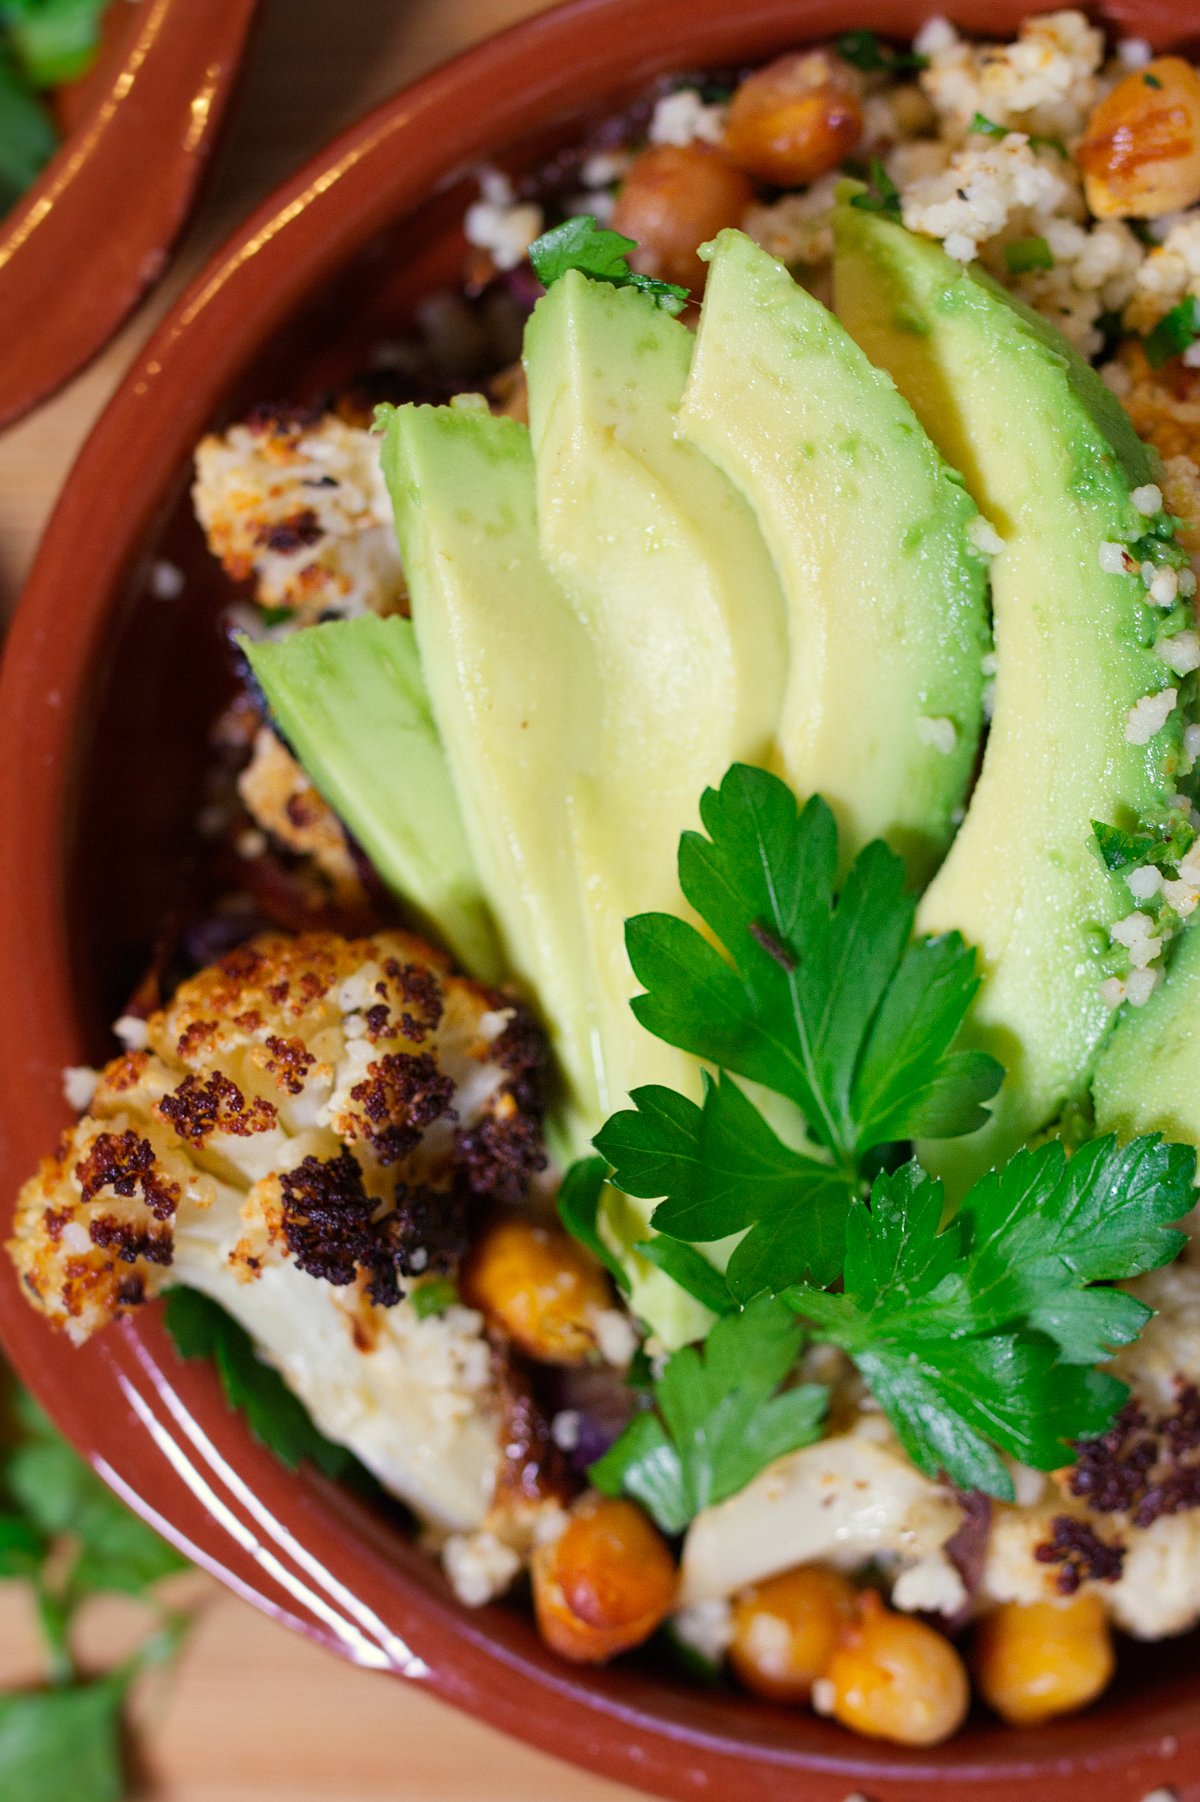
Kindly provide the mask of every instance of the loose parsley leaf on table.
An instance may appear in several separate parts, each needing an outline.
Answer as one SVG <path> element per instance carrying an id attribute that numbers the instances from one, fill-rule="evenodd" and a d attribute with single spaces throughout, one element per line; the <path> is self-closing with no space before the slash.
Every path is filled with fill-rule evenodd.
<path id="1" fill-rule="evenodd" d="M 259 1358 L 248 1334 L 219 1306 L 197 1291 L 181 1287 L 169 1290 L 165 1302 L 164 1322 L 181 1358 L 188 1360 L 210 1360 L 215 1364 L 228 1405 L 244 1415 L 253 1435 L 293 1472 L 306 1459 L 330 1478 L 344 1477 L 356 1464 L 351 1454 L 323 1436 L 279 1374 Z"/>
<path id="2" fill-rule="evenodd" d="M 955 1219 L 943 1227 L 944 1189 L 913 1163 L 875 1180 L 870 1203 L 854 1202 L 847 1221 L 842 1294 L 800 1284 L 785 1293 L 817 1338 L 836 1344 L 854 1361 L 915 1465 L 928 1474 L 1011 1501 L 1012 1483 L 997 1448 L 1038 1469 L 1054 1469 L 1068 1458 L 1067 1442 L 1104 1432 L 1127 1395 L 1124 1384 L 1091 1366 L 1137 1336 L 1150 1310 L 1122 1290 L 1092 1286 L 1130 1277 L 1172 1261 L 1184 1241 L 1171 1227 L 1191 1206 L 1196 1152 L 1149 1136 L 1120 1148 L 1112 1136 L 1091 1142 L 1068 1160 L 1057 1141 L 1018 1155 L 974 1186 Z"/>
<path id="3" fill-rule="evenodd" d="M 592 214 L 573 217 L 540 235 L 529 248 L 530 263 L 545 288 L 574 268 L 591 279 L 620 287 L 633 286 L 651 298 L 662 310 L 674 315 L 681 313 L 689 297 L 689 289 L 639 273 L 630 267 L 627 255 L 638 247 L 636 241 L 601 225 Z"/>
<path id="4" fill-rule="evenodd" d="M 700 1510 L 738 1492 L 769 1462 L 818 1438 L 827 1398 L 824 1387 L 809 1384 L 775 1393 L 795 1363 L 805 1336 L 794 1315 L 777 1300 L 762 1298 L 716 1322 L 701 1349 L 690 1347 L 674 1353 L 653 1385 L 654 1411 L 639 1413 L 615 1444 L 588 1472 L 593 1485 L 608 1495 L 626 1493 L 641 1503 L 667 1533 L 680 1533 Z"/>

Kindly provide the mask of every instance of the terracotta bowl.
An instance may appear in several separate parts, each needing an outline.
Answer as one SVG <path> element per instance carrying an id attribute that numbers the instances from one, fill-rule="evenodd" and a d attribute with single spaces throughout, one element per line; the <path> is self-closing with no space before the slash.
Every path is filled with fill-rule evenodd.
<path id="1" fill-rule="evenodd" d="M 136 6 L 112 0 L 98 61 L 85 79 L 60 95 L 60 120 L 69 135 L 38 181 L 0 221 L 0 342 L 9 349 L 0 361 L 0 427 L 9 424 L 62 385 L 99 351 L 166 267 L 168 250 L 185 222 L 227 106 L 258 0 L 140 0 Z"/>
<path id="2" fill-rule="evenodd" d="M 187 512 L 189 452 L 203 429 L 256 398 L 305 397 L 356 368 L 366 347 L 459 265 L 466 172 L 481 159 L 545 149 L 664 70 L 736 64 L 855 23 L 908 36 L 928 9 L 910 0 L 624 0 L 578 0 L 466 55 L 371 114 L 260 209 L 179 303 L 124 382 L 81 456 L 50 527 L 13 632 L 0 691 L 0 1160 L 4 1206 L 68 1119 L 60 1088 L 62 1067 L 108 1054 L 105 1024 L 119 1008 L 171 897 L 197 801 L 205 728 L 226 679 L 214 621 L 220 585 Z M 51 1334 L 20 1298 L 7 1260 L 0 1260 L 0 1326 L 7 1351 L 55 1419 L 116 1489 L 190 1556 L 261 1607 L 359 1663 L 421 1681 L 447 1700 L 545 1749 L 664 1797 L 839 1802 L 856 1790 L 879 1802 L 909 1802 L 934 1794 L 977 1802 L 1135 1802 L 1161 1785 L 1200 1802 L 1200 1640 L 1130 1654 L 1115 1689 L 1093 1713 L 1034 1731 L 1012 1732 L 981 1715 L 947 1748 L 915 1755 L 853 1739 L 828 1721 L 689 1686 L 648 1659 L 593 1673 L 567 1668 L 547 1653 L 518 1607 L 465 1611 L 400 1529 L 309 1472 L 289 1477 L 224 1406 L 210 1369 L 179 1364 L 153 1309 L 77 1351 Z M 1194 2 L 1118 0 L 1108 22 L 1167 46 L 1195 27 Z M 1018 0 L 961 0 L 953 10 L 963 27 L 1006 34 L 1029 8 Z M 159 555 L 187 571 L 183 598 L 154 599 L 146 573 Z"/>

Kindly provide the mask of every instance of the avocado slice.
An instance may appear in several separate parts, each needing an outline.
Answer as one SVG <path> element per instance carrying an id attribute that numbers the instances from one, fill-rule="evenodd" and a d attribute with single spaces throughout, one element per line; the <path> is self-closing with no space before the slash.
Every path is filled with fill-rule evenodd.
<path id="1" fill-rule="evenodd" d="M 578 843 L 586 891 L 597 900 L 599 939 L 614 948 L 618 1018 L 602 1029 L 611 1040 L 617 1104 L 630 1082 L 642 1081 L 650 1042 L 625 1005 L 635 987 L 613 919 L 656 908 L 683 908 L 675 871 L 679 836 L 699 821 L 699 797 L 735 761 L 770 763 L 787 656 L 782 597 L 752 513 L 726 479 L 676 433 L 676 418 L 693 346 L 690 331 L 633 288 L 620 289 L 570 270 L 537 304 L 526 330 L 525 353 L 536 476 L 539 541 L 543 558 L 565 593 L 592 648 L 597 673 L 592 726 L 596 780 L 581 812 Z"/>
<path id="2" fill-rule="evenodd" d="M 680 411 L 680 430 L 737 485 L 757 514 L 785 594 L 791 657 L 778 737 L 784 773 L 802 796 L 820 792 L 834 808 L 845 862 L 879 836 L 905 857 L 915 880 L 927 879 L 948 846 L 973 769 L 982 722 L 983 656 L 989 648 L 985 561 L 967 532 L 978 511 L 956 475 L 943 461 L 888 375 L 875 368 L 831 313 L 793 280 L 785 267 L 737 230 L 724 230 L 706 251 L 709 269 L 694 356 Z"/>
<path id="3" fill-rule="evenodd" d="M 701 1075 L 696 1060 L 650 1035 L 628 1006 L 638 988 L 625 951 L 624 922 L 645 911 L 689 912 L 677 880 L 680 834 L 699 825 L 699 800 L 735 761 L 777 766 L 774 737 L 784 686 L 787 650 L 783 598 L 753 513 L 731 483 L 675 429 L 694 342 L 689 331 L 639 292 L 592 281 L 572 270 L 554 283 L 529 320 L 525 344 L 540 550 L 591 646 L 594 685 L 586 700 L 591 766 L 577 787 L 572 822 L 573 848 L 595 983 L 595 1021 L 606 1073 L 608 1111 L 623 1105 L 631 1088 L 658 1082 L 699 1100 Z M 636 1307 L 666 1342 L 678 1343 L 677 1320 L 664 1318 L 653 1297 L 664 1277 L 631 1249 L 648 1235 L 653 1204 L 606 1192 L 602 1208 L 603 1227 L 627 1264 Z"/>
<path id="4" fill-rule="evenodd" d="M 922 1157 L 957 1189 L 1006 1156 L 1081 1092 L 1111 1017 L 1101 993 L 1102 961 L 1121 902 L 1092 842 L 1091 821 L 1154 826 L 1165 821 L 1182 743 L 1178 709 L 1144 745 L 1126 738 L 1126 725 L 1135 704 L 1171 683 L 1166 667 L 1146 643 L 1145 585 L 1134 575 L 1105 572 L 1102 545 L 1137 542 L 1151 524 L 1132 502 L 1132 491 L 1155 480 L 1155 464 L 1114 397 L 1057 331 L 987 278 L 880 214 L 844 201 L 835 211 L 835 303 L 840 317 L 870 357 L 888 370 L 943 453 L 954 465 L 1005 545 L 991 567 L 997 669 L 994 714 L 981 774 L 956 842 L 918 910 L 918 929 L 934 933 L 956 929 L 979 948 L 984 981 L 966 1037 L 1004 1063 L 1008 1074 L 988 1125 L 965 1139 L 920 1148 Z"/>
<path id="5" fill-rule="evenodd" d="M 1169 1140 L 1200 1144 L 1200 932 L 1191 926 L 1182 933 L 1165 978 L 1142 1009 L 1126 1009 L 1100 1052 L 1093 1076 L 1092 1091 L 1097 1131 L 1116 1132 L 1123 1140 L 1156 1131 Z"/>
<path id="6" fill-rule="evenodd" d="M 468 971 L 486 981 L 496 981 L 502 969 L 497 934 L 468 845 L 451 779 L 425 689 L 411 620 L 366 615 L 350 620 L 314 625 L 278 641 L 239 640 L 277 725 L 312 782 L 367 853 L 385 883 L 407 902 Z"/>
<path id="7" fill-rule="evenodd" d="M 582 737 L 591 678 L 586 640 L 537 555 L 529 433 L 517 422 L 491 415 L 481 407 L 404 405 L 391 412 L 383 441 L 383 469 L 390 489 L 424 677 L 461 808 L 467 841 L 499 923 L 510 969 L 539 1000 L 566 1083 L 566 1110 L 578 1119 L 583 1143 L 604 1116 L 603 1075 L 593 1047 L 590 965 L 571 853 L 571 797 L 585 743 Z"/>
<path id="8" fill-rule="evenodd" d="M 522 425 L 461 404 L 449 407 L 402 406 L 388 417 L 383 454 L 425 675 L 475 859 L 496 913 L 512 969 L 541 1005 L 567 1090 L 557 1111 L 559 1150 L 567 1157 L 587 1152 L 591 1137 L 640 1076 L 614 1059 L 626 1046 L 612 1026 L 633 987 L 623 948 L 624 901 L 611 895 L 628 837 L 608 809 L 597 721 L 602 680 L 591 639 L 539 557 L 534 467 L 529 435 Z M 607 1236 L 630 1270 L 632 1306 L 672 1347 L 702 1334 L 710 1316 L 690 1296 L 629 1248 L 646 1233 L 645 1218 L 627 1217 L 625 1198 L 609 1191 Z M 699 1075 L 688 1058 L 642 1033 L 629 1013 L 630 1028 L 670 1065 L 660 1079 L 696 1085 Z"/>

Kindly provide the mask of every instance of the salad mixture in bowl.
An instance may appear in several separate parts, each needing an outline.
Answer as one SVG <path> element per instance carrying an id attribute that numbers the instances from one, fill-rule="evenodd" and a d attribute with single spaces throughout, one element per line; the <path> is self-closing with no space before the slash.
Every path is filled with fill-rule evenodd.
<path id="1" fill-rule="evenodd" d="M 1114 1635 L 1163 1640 L 1200 1619 L 1200 1279 L 1190 1233 L 1199 1139 L 1200 643 L 1200 72 L 1065 11 L 1031 18 L 1009 43 L 974 42 L 937 18 L 901 47 L 860 29 L 755 68 L 689 73 L 656 88 L 532 171 L 481 170 L 462 277 L 319 407 L 267 401 L 196 448 L 195 515 L 230 581 L 224 620 L 236 683 L 216 723 L 187 906 L 163 933 L 116 1028 L 120 1055 L 65 1079 L 81 1117 L 22 1190 L 10 1251 L 30 1302 L 78 1343 L 159 1294 L 181 1353 L 209 1352 L 262 1438 L 399 1499 L 465 1606 L 528 1592 L 541 1636 L 565 1661 L 600 1665 L 650 1641 L 691 1673 L 910 1747 L 948 1740 L 976 1696 L 1006 1722 L 1032 1725 L 1093 1703 L 1114 1674 Z M 183 579 L 169 562 L 153 572 L 165 600 Z"/>

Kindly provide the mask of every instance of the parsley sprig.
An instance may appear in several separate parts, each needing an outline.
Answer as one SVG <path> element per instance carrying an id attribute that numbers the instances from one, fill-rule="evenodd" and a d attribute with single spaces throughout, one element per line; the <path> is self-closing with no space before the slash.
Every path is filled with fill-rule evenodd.
<path id="1" fill-rule="evenodd" d="M 637 248 L 636 241 L 599 224 L 593 215 L 580 215 L 569 219 L 539 236 L 529 247 L 529 259 L 539 280 L 548 288 L 570 270 L 575 269 L 589 278 L 619 287 L 633 286 L 648 296 L 661 309 L 675 316 L 682 311 L 689 297 L 689 289 L 636 272 L 628 264 L 628 254 Z"/>
<path id="2" fill-rule="evenodd" d="M 912 941 L 914 907 L 899 859 L 879 842 L 864 849 L 839 887 L 835 820 L 819 797 L 800 810 L 786 785 L 764 771 L 738 765 L 700 802 L 704 833 L 685 833 L 678 854 L 681 889 L 709 933 L 671 915 L 641 915 L 627 922 L 627 950 L 644 991 L 631 1004 L 644 1027 L 710 1065 L 700 1103 L 662 1087 L 641 1088 L 595 1139 L 600 1156 L 576 1165 L 563 1188 L 562 1219 L 615 1270 L 597 1220 L 604 1181 L 658 1205 L 650 1222 L 661 1236 L 636 1247 L 718 1315 L 704 1349 L 676 1352 L 653 1387 L 653 1412 L 640 1414 L 591 1474 L 598 1486 L 635 1495 L 670 1532 L 749 1481 L 768 1461 L 814 1438 L 821 1409 L 813 1393 L 783 1388 L 805 1337 L 838 1346 L 856 1365 L 915 1464 L 930 1476 L 1011 1500 L 1007 1455 L 1044 1470 L 1069 1462 L 1073 1442 L 1107 1431 L 1128 1390 L 1099 1365 L 1140 1333 L 1150 1310 L 1115 1284 L 1172 1261 L 1184 1243 L 1173 1227 L 1194 1201 L 1195 1150 L 1148 1136 L 1121 1147 L 1113 1137 L 1024 1151 L 977 1183 L 948 1222 L 942 1184 L 902 1157 L 908 1140 L 974 1131 L 1004 1073 L 992 1058 L 955 1049 L 955 1038 L 977 987 L 973 953 L 956 935 Z M 810 1135 L 805 1148 L 782 1139 L 735 1076 L 792 1102 Z M 1097 825 L 1097 847 L 1112 868 L 1151 847 Z M 742 1233 L 722 1278 L 695 1248 Z M 793 1308 L 801 1323 L 786 1329 L 780 1308 Z"/>
<path id="3" fill-rule="evenodd" d="M 823 1386 L 805 1385 L 779 1390 L 800 1353 L 804 1334 L 794 1315 L 782 1303 L 765 1297 L 716 1322 L 701 1350 L 689 1346 L 669 1357 L 661 1374 L 652 1384 L 653 1411 L 639 1413 L 614 1446 L 588 1472 L 594 1486 L 607 1494 L 627 1493 L 642 1503 L 667 1533 L 680 1533 L 700 1510 L 738 1492 L 769 1462 L 818 1438 L 828 1396 Z"/>
<path id="4" fill-rule="evenodd" d="M 699 812 L 708 837 L 691 831 L 680 841 L 679 872 L 682 891 L 726 955 L 690 923 L 667 914 L 638 915 L 626 924 L 630 963 L 646 991 L 631 1003 L 638 1020 L 652 1033 L 722 1071 L 720 1079 L 706 1078 L 701 1105 L 662 1087 L 639 1088 L 596 1138 L 618 1188 L 643 1199 L 663 1198 L 651 1221 L 657 1231 L 690 1243 L 708 1243 L 751 1229 L 730 1260 L 728 1286 L 739 1300 L 809 1275 L 823 1285 L 838 1274 L 844 1221 L 874 1152 L 918 1135 L 951 1137 L 977 1129 L 1004 1073 L 992 1058 L 952 1047 L 977 985 L 973 953 L 956 934 L 911 942 L 914 909 L 902 860 L 879 841 L 862 851 L 838 890 L 837 828 L 827 803 L 816 797 L 800 812 L 788 786 L 766 771 L 735 764 L 718 789 L 705 792 Z M 732 1076 L 758 1083 L 796 1105 L 814 1142 L 812 1151 L 797 1151 L 780 1138 Z"/>
<path id="5" fill-rule="evenodd" d="M 956 1217 L 943 1227 L 944 1189 L 914 1162 L 875 1180 L 869 1206 L 856 1201 L 847 1220 L 842 1294 L 797 1285 L 785 1295 L 820 1339 L 838 1346 L 852 1358 L 915 1464 L 928 1475 L 1012 1501 L 1013 1485 L 999 1452 L 1046 1471 L 1068 1462 L 1070 1441 L 1104 1432 L 1129 1392 L 1122 1383 L 1093 1366 L 1136 1337 L 1151 1312 L 1136 1298 L 1107 1284 L 1165 1264 L 1179 1254 L 1183 1237 L 1172 1229 L 1194 1200 L 1195 1152 L 1152 1135 L 1121 1148 L 1111 1136 L 1084 1145 L 1069 1161 L 1057 1141 L 1021 1153 L 973 1187 Z"/>
<path id="6" fill-rule="evenodd" d="M 330 1478 L 344 1478 L 357 1468 L 352 1454 L 321 1435 L 303 1406 L 278 1373 L 259 1358 L 249 1334 L 210 1298 L 183 1286 L 167 1291 L 163 1321 L 181 1359 L 214 1362 L 229 1407 L 243 1414 L 254 1437 L 293 1472 L 306 1460 Z"/>
<path id="7" fill-rule="evenodd" d="M 16 1394 L 0 1451 L 0 1579 L 25 1581 L 32 1587 L 45 1642 L 48 1680 L 46 1686 L 0 1695 L 0 1793 L 7 1802 L 45 1802 L 45 1798 L 70 1798 L 70 1802 L 116 1802 L 125 1793 L 122 1715 L 130 1685 L 142 1670 L 171 1656 L 188 1624 L 183 1616 L 162 1607 L 153 1593 L 158 1581 L 186 1567 L 183 1560 L 100 1481 L 26 1395 Z M 117 1592 L 151 1604 L 159 1617 L 141 1644 L 121 1666 L 98 1678 L 83 1678 L 77 1669 L 72 1646 L 74 1622 L 82 1605 L 101 1592 Z"/>

